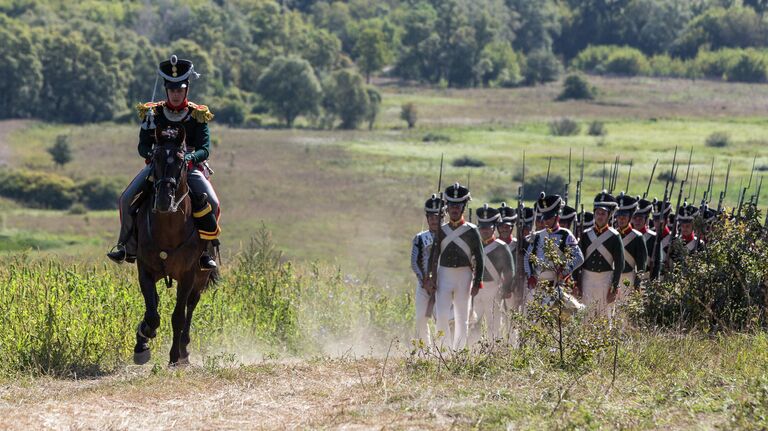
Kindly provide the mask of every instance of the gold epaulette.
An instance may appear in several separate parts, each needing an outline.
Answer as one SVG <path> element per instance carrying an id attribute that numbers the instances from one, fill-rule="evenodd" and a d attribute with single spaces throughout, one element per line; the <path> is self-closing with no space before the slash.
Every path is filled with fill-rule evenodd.
<path id="1" fill-rule="evenodd" d="M 191 111 L 191 116 L 197 121 L 201 123 L 206 123 L 210 121 L 214 118 L 214 115 L 209 109 L 206 105 L 199 105 L 188 101 L 188 106 Z"/>
<path id="2" fill-rule="evenodd" d="M 135 106 L 138 112 L 139 119 L 143 121 L 146 117 L 148 112 L 152 110 L 154 114 L 154 109 L 159 106 L 162 106 L 163 102 L 148 102 L 144 103 L 139 103 Z"/>

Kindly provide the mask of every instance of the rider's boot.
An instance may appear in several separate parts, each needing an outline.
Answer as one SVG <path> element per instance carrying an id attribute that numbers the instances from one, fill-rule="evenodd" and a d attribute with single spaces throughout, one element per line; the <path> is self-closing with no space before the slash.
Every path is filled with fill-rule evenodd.
<path id="1" fill-rule="evenodd" d="M 136 256 L 132 254 L 128 254 L 126 250 L 125 244 L 119 242 L 111 251 L 107 253 L 107 257 L 113 261 L 119 264 L 125 262 L 130 263 L 134 263 L 136 260 Z"/>
<path id="2" fill-rule="evenodd" d="M 218 266 L 214 258 L 215 254 L 215 248 L 219 246 L 219 242 L 217 238 L 216 240 L 210 241 L 208 243 L 200 258 L 200 268 L 205 271 L 215 270 Z"/>

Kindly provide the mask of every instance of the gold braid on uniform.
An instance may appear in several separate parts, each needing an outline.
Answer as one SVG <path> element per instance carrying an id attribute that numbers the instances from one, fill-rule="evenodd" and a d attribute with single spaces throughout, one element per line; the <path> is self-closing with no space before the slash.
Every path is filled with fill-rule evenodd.
<path id="1" fill-rule="evenodd" d="M 147 115 L 150 110 L 154 113 L 155 107 L 162 106 L 163 102 L 148 102 L 146 103 L 139 103 L 136 105 L 136 109 L 138 112 L 139 119 L 142 121 L 146 119 Z"/>
<path id="2" fill-rule="evenodd" d="M 201 123 L 206 123 L 210 121 L 214 118 L 214 115 L 209 109 L 206 105 L 199 105 L 188 101 L 188 106 L 191 111 L 191 116 L 197 121 Z"/>

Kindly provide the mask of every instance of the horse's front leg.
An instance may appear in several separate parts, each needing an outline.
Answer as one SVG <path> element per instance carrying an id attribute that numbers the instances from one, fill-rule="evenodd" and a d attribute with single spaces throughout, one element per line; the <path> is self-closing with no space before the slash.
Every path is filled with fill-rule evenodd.
<path id="1" fill-rule="evenodd" d="M 156 337 L 157 329 L 160 325 L 160 316 L 158 312 L 159 302 L 159 297 L 157 293 L 155 280 L 152 273 L 148 270 L 138 261 L 139 284 L 140 282 L 141 291 L 145 301 L 145 312 L 143 320 L 138 325 L 136 336 L 136 343 L 134 349 L 134 363 L 140 365 L 146 364 L 151 359 L 151 353 L 149 345 L 149 340 Z"/>
<path id="2" fill-rule="evenodd" d="M 195 309 L 201 297 L 202 289 L 200 288 L 193 288 L 190 294 L 187 302 L 185 324 L 184 329 L 182 332 L 180 343 L 180 362 L 188 362 L 189 352 L 187 348 L 191 340 L 190 334 L 192 317 Z"/>
<path id="3" fill-rule="evenodd" d="M 190 270 L 178 284 L 177 289 L 176 302 L 172 316 L 173 340 L 170 352 L 170 364 L 173 365 L 184 363 L 188 363 L 188 357 L 183 357 L 184 361 L 180 362 L 181 354 L 181 340 L 182 334 L 186 326 L 186 315 L 187 303 L 194 284 L 194 272 Z"/>

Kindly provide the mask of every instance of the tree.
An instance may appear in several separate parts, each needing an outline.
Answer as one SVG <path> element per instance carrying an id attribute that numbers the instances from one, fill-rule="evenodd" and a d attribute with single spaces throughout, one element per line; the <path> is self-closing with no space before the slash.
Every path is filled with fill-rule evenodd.
<path id="1" fill-rule="evenodd" d="M 401 108 L 400 118 L 408 123 L 408 129 L 415 127 L 417 120 L 418 115 L 416 106 L 413 102 L 409 102 L 402 105 Z"/>
<path id="2" fill-rule="evenodd" d="M 366 83 L 370 84 L 370 75 L 385 66 L 387 62 L 391 61 L 392 54 L 385 35 L 381 29 L 368 23 L 361 31 L 356 43 L 355 50 L 358 65 L 365 75 L 366 79 Z"/>
<path id="3" fill-rule="evenodd" d="M 0 92 L 3 96 L 3 101 L 0 105 L 0 118 L 26 117 L 31 115 L 37 102 L 43 79 L 42 68 L 37 47 L 33 41 L 31 33 L 25 25 L 4 17 L 4 15 L 0 14 L 0 38 L 3 42 L 0 47 Z"/>
<path id="4" fill-rule="evenodd" d="M 329 109 L 340 118 L 342 122 L 340 127 L 344 129 L 352 129 L 357 128 L 360 122 L 365 119 L 370 103 L 363 79 L 358 73 L 350 69 L 344 69 L 334 73 L 330 78 L 325 92 L 328 99 L 325 109 Z"/>
<path id="5" fill-rule="evenodd" d="M 562 71 L 562 66 L 559 60 L 555 57 L 553 53 L 549 51 L 538 51 L 530 54 L 526 59 L 525 76 L 525 80 L 527 84 L 532 85 L 556 81 Z"/>
<path id="6" fill-rule="evenodd" d="M 377 117 L 379 113 L 382 100 L 381 94 L 375 87 L 369 86 L 366 89 L 369 101 L 368 108 L 366 111 L 366 121 L 368 121 L 368 126 L 369 130 L 372 130 Z"/>
<path id="7" fill-rule="evenodd" d="M 256 89 L 273 114 L 284 120 L 287 127 L 293 127 L 294 120 L 300 115 L 316 113 L 322 92 L 321 87 L 312 67 L 308 61 L 297 57 L 281 57 L 274 58 L 270 65 L 259 78 Z"/>
<path id="8" fill-rule="evenodd" d="M 71 149 L 69 143 L 69 137 L 65 135 L 58 135 L 55 142 L 53 146 L 47 149 L 48 152 L 52 157 L 54 161 L 60 168 L 72 160 L 72 154 Z"/>

